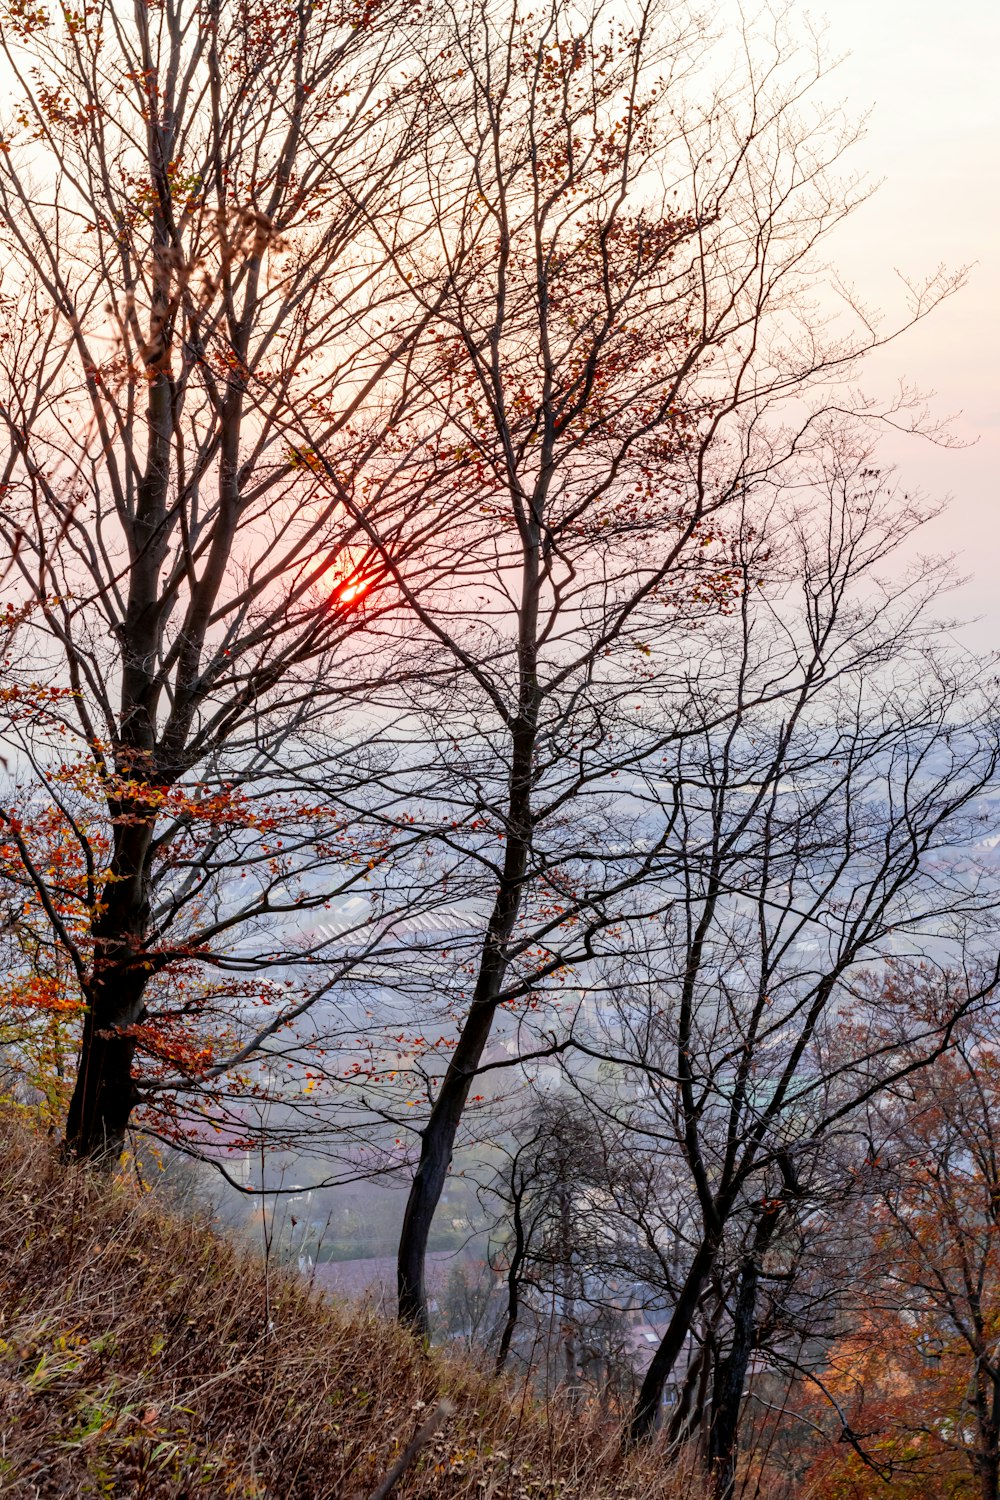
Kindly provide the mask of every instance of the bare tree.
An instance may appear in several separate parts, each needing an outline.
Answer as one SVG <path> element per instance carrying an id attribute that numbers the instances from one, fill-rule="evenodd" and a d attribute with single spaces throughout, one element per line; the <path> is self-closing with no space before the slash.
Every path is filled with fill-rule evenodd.
<path id="1" fill-rule="evenodd" d="M 427 750 L 410 812 L 443 842 L 451 889 L 466 889 L 480 917 L 477 940 L 461 946 L 475 977 L 455 981 L 445 1009 L 457 1027 L 456 1045 L 411 1088 L 428 1100 L 398 1256 L 399 1312 L 404 1320 L 426 1331 L 423 1265 L 430 1228 L 476 1076 L 503 1008 L 530 1001 L 549 975 L 592 957 L 635 888 L 653 874 L 669 841 L 670 814 L 649 842 L 623 798 L 621 776 L 650 777 L 684 722 L 682 656 L 698 648 L 698 630 L 760 581 L 764 547 L 748 580 L 738 561 L 741 529 L 761 523 L 753 508 L 780 483 L 806 486 L 806 458 L 852 404 L 841 383 L 882 336 L 860 311 L 826 327 L 815 306 L 819 244 L 865 193 L 832 171 L 852 132 L 808 108 L 823 61 L 792 47 L 780 26 L 723 86 L 712 88 L 701 34 L 678 7 L 638 4 L 624 17 L 553 1 L 539 13 L 474 4 L 441 12 L 450 67 L 436 97 L 446 124 L 427 138 L 426 173 L 449 290 L 434 306 L 424 297 L 438 351 L 424 378 L 440 413 L 419 469 L 419 493 L 445 490 L 458 514 L 434 539 L 444 584 L 409 600 L 427 641 L 423 679 L 388 699 L 407 723 L 424 725 Z M 916 296 L 911 315 L 920 318 L 953 283 L 937 283 Z M 399 268 L 419 286 L 424 260 L 402 253 Z"/>
<path id="2" fill-rule="evenodd" d="M 596 1283 L 614 1258 L 607 1243 L 609 1189 L 625 1163 L 614 1164 L 594 1118 L 573 1097 L 539 1095 L 513 1124 L 510 1151 L 484 1185 L 481 1195 L 494 1220 L 492 1265 L 505 1286 L 505 1314 L 499 1329 L 494 1368 L 501 1372 L 515 1346 L 530 1368 L 538 1365 L 573 1397 L 581 1391 L 585 1367 L 602 1359 L 597 1345 L 610 1326 L 610 1313 L 623 1310 Z"/>
<path id="3" fill-rule="evenodd" d="M 869 470 L 833 474 L 826 518 L 815 508 L 783 604 L 772 613 L 746 604 L 717 670 L 704 661 L 690 681 L 691 694 L 704 705 L 704 734 L 679 739 L 663 784 L 671 789 L 685 855 L 662 950 L 651 952 L 646 986 L 615 991 L 603 1042 L 589 1049 L 637 1070 L 616 1118 L 684 1167 L 689 1201 L 698 1204 L 671 1318 L 645 1379 L 632 1423 L 633 1439 L 645 1437 L 734 1220 L 767 1198 L 794 1197 L 798 1160 L 882 1088 L 943 1051 L 961 1014 L 991 992 L 997 977 L 992 931 L 996 892 L 989 869 L 967 852 L 985 815 L 980 796 L 995 775 L 998 750 L 990 682 L 976 662 L 934 653 L 922 618 L 928 595 L 915 578 L 883 593 L 869 585 L 901 521 Z M 936 1007 L 917 1007 L 907 966 L 920 957 L 938 982 Z M 740 698 L 740 711 L 723 718 L 724 684 Z M 791 696 L 776 691 L 786 671 L 799 685 Z M 784 1164 L 778 1184 L 760 1185 Z M 767 1246 L 751 1248 L 749 1270 Z"/>
<path id="4" fill-rule="evenodd" d="M 381 224 L 393 250 L 422 232 L 397 213 L 426 111 L 400 66 L 405 44 L 393 8 L 168 1 L 163 6 L 97 4 L 77 14 L 14 10 L 3 21 L 4 62 L 15 87 L 0 162 L 0 209 L 4 218 L 0 417 L 8 444 L 0 484 L 0 525 L 25 604 L 20 658 L 9 670 L 8 721 L 18 784 L 3 815 L 4 854 L 15 879 L 33 895 L 51 938 L 71 959 L 83 1009 L 81 1049 L 65 1137 L 73 1156 L 115 1159 L 139 1095 L 135 1050 L 149 1049 L 172 1080 L 199 1079 L 249 1055 L 273 1022 L 244 1024 L 256 965 L 291 956 L 273 941 L 278 916 L 358 887 L 386 847 L 336 796 L 364 772 L 328 764 L 328 795 L 317 805 L 294 784 L 299 733 L 364 686 L 358 627 L 380 615 L 379 581 L 414 557 L 424 520 L 392 489 L 386 433 L 412 408 L 407 363 L 423 326 L 372 224 Z M 223 1031 L 207 1059 L 193 1018 L 201 1001 Z M 296 432 L 306 410 L 328 470 Z M 72 850 L 75 870 L 52 868 L 54 846 Z M 292 1008 L 265 987 L 275 1021 Z"/>

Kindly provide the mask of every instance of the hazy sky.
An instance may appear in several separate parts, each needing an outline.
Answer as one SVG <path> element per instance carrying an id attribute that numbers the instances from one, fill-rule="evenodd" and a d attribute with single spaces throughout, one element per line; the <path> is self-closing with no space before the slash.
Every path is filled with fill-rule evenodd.
<path id="1" fill-rule="evenodd" d="M 928 539 L 935 549 L 956 551 L 963 571 L 974 575 L 959 599 L 962 614 L 983 616 L 971 639 L 1000 648 L 1000 302 L 1000 0 L 791 0 L 791 14 L 827 20 L 830 51 L 848 55 L 826 88 L 856 116 L 873 107 L 866 138 L 851 154 L 850 166 L 884 181 L 876 197 L 843 226 L 831 246 L 831 257 L 867 300 L 898 308 L 902 300 L 893 267 L 919 280 L 943 262 L 950 267 L 971 264 L 969 287 L 908 336 L 871 362 L 865 382 L 870 389 L 889 391 L 901 375 L 936 393 L 933 405 L 939 414 L 961 412 L 953 431 L 975 446 L 946 452 L 916 440 L 886 445 L 908 480 L 933 494 L 955 496 L 947 521 L 937 522 Z M 721 24 L 740 1 L 708 0 L 705 10 Z M 754 14 L 754 0 L 741 0 L 745 13 Z"/>
<path id="2" fill-rule="evenodd" d="M 868 104 L 875 106 L 866 139 L 853 154 L 854 166 L 885 180 L 875 199 L 844 225 L 833 248 L 836 262 L 867 297 L 888 305 L 896 301 L 892 272 L 894 266 L 918 279 L 942 262 L 954 267 L 973 262 L 968 288 L 874 362 L 866 383 L 879 389 L 903 374 L 937 393 L 932 405 L 940 414 L 962 411 L 954 431 L 976 445 L 963 451 L 941 451 L 913 439 L 890 446 L 907 479 L 933 494 L 951 493 L 955 499 L 946 522 L 934 524 L 933 546 L 959 553 L 962 569 L 974 574 L 960 601 L 962 613 L 983 616 L 972 638 L 1000 649 L 1000 189 L 1000 0 L 822 0 L 801 10 L 828 20 L 831 49 L 852 54 L 834 76 L 833 91 L 857 114 Z"/>

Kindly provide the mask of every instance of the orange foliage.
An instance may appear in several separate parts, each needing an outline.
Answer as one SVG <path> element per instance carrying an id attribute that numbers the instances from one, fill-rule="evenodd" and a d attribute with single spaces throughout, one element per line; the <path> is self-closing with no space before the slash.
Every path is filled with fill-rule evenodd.
<path id="1" fill-rule="evenodd" d="M 87 1002 L 87 986 L 95 965 L 95 933 L 106 905 L 115 828 L 145 823 L 169 830 L 160 854 L 161 867 L 196 865 L 214 849 L 221 870 L 245 879 L 237 850 L 278 881 L 290 867 L 285 850 L 300 837 L 321 836 L 326 855 L 346 864 L 378 862 L 378 849 L 357 850 L 328 807 L 276 796 L 257 802 L 235 785 L 157 785 L 139 775 L 102 770 L 99 757 L 61 763 L 46 776 L 48 796 L 37 787 L 17 786 L 0 821 L 0 877 L 13 940 L 0 990 L 0 1036 L 50 1126 L 62 1121 L 73 1076 Z M 238 1051 L 243 1041 L 238 1015 L 274 1013 L 289 1000 L 288 987 L 261 974 L 248 977 L 220 976 L 203 960 L 211 954 L 198 928 L 211 924 L 211 909 L 189 902 L 184 933 L 152 934 L 130 961 L 148 975 L 146 1015 L 126 1032 L 136 1044 L 136 1080 L 141 1094 L 154 1086 L 143 1108 L 160 1134 L 182 1141 L 190 1128 L 179 1107 L 177 1090 L 198 1083 L 208 1108 L 219 1102 L 208 1078 L 214 1065 Z M 258 1073 L 228 1073 L 226 1092 L 264 1097 L 268 1091 Z M 218 840 L 227 841 L 220 860 Z"/>
<path id="2" fill-rule="evenodd" d="M 818 1500 L 864 1500 L 889 1493 L 911 1500 L 939 1500 L 996 1493 L 1000 1404 L 1000 1145 L 1000 1055 L 992 1045 L 968 1039 L 918 1078 L 886 1155 L 880 1196 L 863 1231 L 872 1237 L 872 1258 L 859 1292 L 865 1315 L 833 1348 L 823 1381 L 868 1460 L 843 1440 L 819 1454 L 808 1477 Z"/>

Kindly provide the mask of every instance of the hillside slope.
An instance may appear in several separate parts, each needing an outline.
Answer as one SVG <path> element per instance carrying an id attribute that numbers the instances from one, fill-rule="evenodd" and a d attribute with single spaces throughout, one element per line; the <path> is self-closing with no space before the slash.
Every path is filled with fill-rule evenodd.
<path id="1" fill-rule="evenodd" d="M 622 1465 L 613 1436 L 557 1407 L 541 1409 L 512 1387 L 486 1379 L 458 1360 L 423 1353 L 403 1331 L 379 1319 L 329 1305 L 293 1275 L 272 1269 L 203 1226 L 164 1211 L 130 1183 L 102 1181 L 84 1170 L 61 1168 L 49 1146 L 6 1118 L 0 1155 L 0 1494 L 29 1498 L 104 1496 L 134 1500 L 293 1500 L 369 1500 L 442 1395 L 455 1407 L 391 1492 L 400 1499 L 604 1500 L 668 1500 L 676 1495 L 655 1452 Z"/>

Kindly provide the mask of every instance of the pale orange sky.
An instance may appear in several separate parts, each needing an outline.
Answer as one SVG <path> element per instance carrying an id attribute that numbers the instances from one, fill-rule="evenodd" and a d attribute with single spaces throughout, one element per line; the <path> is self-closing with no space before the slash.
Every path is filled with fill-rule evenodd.
<path id="1" fill-rule="evenodd" d="M 871 362 L 865 381 L 869 389 L 890 391 L 902 375 L 936 394 L 933 408 L 942 415 L 961 411 L 953 431 L 975 446 L 946 452 L 915 440 L 886 443 L 886 455 L 898 463 L 907 482 L 955 499 L 948 516 L 928 533 L 928 546 L 957 553 L 962 571 L 973 575 L 956 603 L 956 612 L 982 617 L 967 638 L 1000 648 L 1000 276 L 1000 0 L 790 0 L 791 18 L 827 19 L 830 52 L 850 54 L 827 83 L 827 93 L 856 116 L 873 107 L 866 138 L 851 154 L 850 166 L 885 181 L 874 199 L 841 228 L 830 246 L 831 258 L 867 301 L 898 309 L 902 301 L 894 266 L 918 280 L 943 262 L 952 268 L 972 262 L 969 287 L 901 341 Z M 741 0 L 718 0 L 706 9 L 722 31 Z M 754 15 L 754 0 L 742 0 L 744 14 Z"/>
<path id="2" fill-rule="evenodd" d="M 942 451 L 912 440 L 886 444 L 907 478 L 933 494 L 951 493 L 955 500 L 946 520 L 936 523 L 930 538 L 936 548 L 958 552 L 962 571 L 974 574 L 959 600 L 962 614 L 983 616 L 967 638 L 1000 649 L 1000 150 L 1000 0 L 821 0 L 801 10 L 828 20 L 831 50 L 850 53 L 829 87 L 855 113 L 874 105 L 867 137 L 852 155 L 854 165 L 885 181 L 876 198 L 843 227 L 832 247 L 835 261 L 866 297 L 890 307 L 897 299 L 892 273 L 894 265 L 918 278 L 943 262 L 952 267 L 973 262 L 968 288 L 872 364 L 866 384 L 886 387 L 902 374 L 937 392 L 933 405 L 940 414 L 962 411 L 955 432 L 976 445 L 963 451 Z"/>

